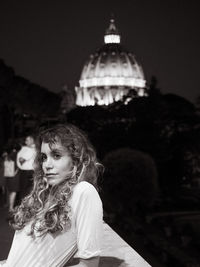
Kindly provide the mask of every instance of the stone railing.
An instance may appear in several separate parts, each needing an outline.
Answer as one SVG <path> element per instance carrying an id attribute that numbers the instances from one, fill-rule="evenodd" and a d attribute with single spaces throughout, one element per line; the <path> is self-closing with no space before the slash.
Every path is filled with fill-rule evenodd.
<path id="1" fill-rule="evenodd" d="M 151 265 L 146 262 L 140 255 L 121 238 L 108 224 L 104 223 L 104 227 L 103 242 L 102 251 L 100 259 L 99 267 L 151 267 Z"/>

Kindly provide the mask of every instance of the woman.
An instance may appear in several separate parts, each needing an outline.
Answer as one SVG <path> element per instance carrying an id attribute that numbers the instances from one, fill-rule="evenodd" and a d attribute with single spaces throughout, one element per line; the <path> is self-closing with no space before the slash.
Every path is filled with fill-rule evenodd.
<path id="1" fill-rule="evenodd" d="M 47 267 L 64 266 L 72 257 L 77 252 L 76 256 L 80 259 L 79 263 L 72 266 L 98 266 L 100 252 L 102 231 L 102 203 L 96 189 L 98 172 L 101 168 L 101 164 L 97 163 L 95 151 L 83 133 L 73 125 L 57 125 L 40 133 L 36 145 L 37 152 L 34 167 L 35 172 L 33 189 L 29 195 L 24 198 L 14 215 L 14 220 L 12 224 L 16 231 L 7 261 L 1 266 L 18 267 Z"/>

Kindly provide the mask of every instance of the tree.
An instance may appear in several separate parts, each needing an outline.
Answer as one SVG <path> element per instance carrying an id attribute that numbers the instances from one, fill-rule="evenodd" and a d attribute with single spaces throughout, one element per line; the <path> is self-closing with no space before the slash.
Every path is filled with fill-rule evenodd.
<path id="1" fill-rule="evenodd" d="M 148 208 L 152 207 L 158 191 L 157 176 L 157 172 L 155 164 L 153 159 L 147 154 L 143 152 L 127 148 L 123 148 L 116 150 L 114 150 L 107 154 L 103 160 L 103 163 L 105 167 L 105 171 L 102 183 L 102 197 L 104 204 L 105 211 L 109 213 L 114 213 L 116 216 L 116 220 L 123 217 L 129 217 L 136 216 L 136 214 L 143 214 L 143 215 L 147 212 Z"/>

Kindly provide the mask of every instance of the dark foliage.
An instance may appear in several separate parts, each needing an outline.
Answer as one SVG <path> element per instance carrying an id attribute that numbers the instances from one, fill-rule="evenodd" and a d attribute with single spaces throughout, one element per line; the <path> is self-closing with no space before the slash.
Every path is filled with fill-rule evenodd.
<path id="1" fill-rule="evenodd" d="M 127 148 L 120 148 L 122 149 L 114 150 L 107 154 L 103 160 L 103 163 L 105 167 L 105 171 L 102 183 L 102 198 L 104 201 L 104 209 L 109 213 L 114 213 L 117 217 L 123 223 L 123 218 L 121 218 L 122 213 L 126 217 L 133 217 L 137 214 L 144 214 L 153 204 L 158 192 L 157 179 L 157 172 L 155 164 L 152 158 L 147 154 L 140 151 L 135 150 Z"/>
<path id="2" fill-rule="evenodd" d="M 32 83 L 22 77 L 15 75 L 14 70 L 6 65 L 3 60 L 0 60 L 0 110 L 1 132 L 0 134 L 2 143 L 6 143 L 9 138 L 15 138 L 20 135 L 24 135 L 27 130 L 31 130 L 31 128 L 35 128 L 39 121 L 47 117 L 57 116 L 60 106 L 61 98 L 59 95 L 49 91 L 47 89 L 40 86 Z M 1 143 L 0 145 L 0 151 L 2 148 Z"/>

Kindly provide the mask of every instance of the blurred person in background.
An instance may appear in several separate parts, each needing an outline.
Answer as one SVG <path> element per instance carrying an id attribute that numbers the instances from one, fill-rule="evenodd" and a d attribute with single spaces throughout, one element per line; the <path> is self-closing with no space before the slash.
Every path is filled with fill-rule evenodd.
<path id="1" fill-rule="evenodd" d="M 33 135 L 27 135 L 25 139 L 25 145 L 23 145 L 17 154 L 17 166 L 19 169 L 19 198 L 21 199 L 26 195 L 28 194 L 32 186 L 33 174 L 33 165 L 36 153 L 35 144 Z"/>
<path id="2" fill-rule="evenodd" d="M 8 208 L 10 213 L 14 211 L 15 204 L 17 192 L 19 191 L 19 182 L 18 169 L 16 163 L 16 158 L 17 152 L 16 148 L 12 147 L 14 148 L 9 149 L 6 154 L 5 156 L 4 163 L 4 175 L 6 183 L 6 186 L 8 198 Z"/>
<path id="3" fill-rule="evenodd" d="M 4 159 L 7 154 L 7 152 L 3 152 L 1 156 L 0 157 L 0 190 L 1 204 L 4 206 L 8 205 L 7 204 L 7 199 L 6 188 L 5 184 L 4 169 Z"/>

